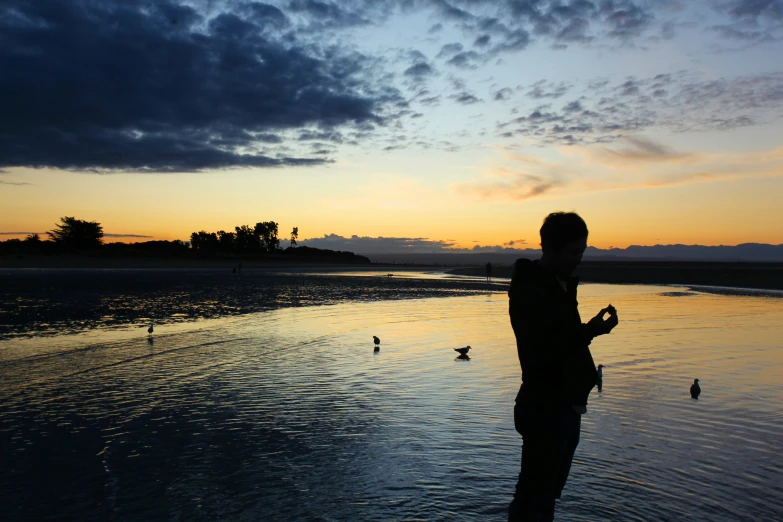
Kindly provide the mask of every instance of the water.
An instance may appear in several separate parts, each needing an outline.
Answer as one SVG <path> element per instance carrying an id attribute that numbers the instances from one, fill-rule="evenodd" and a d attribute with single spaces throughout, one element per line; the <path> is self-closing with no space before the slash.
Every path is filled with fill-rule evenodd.
<path id="1" fill-rule="evenodd" d="M 480 279 L 451 276 L 441 273 L 406 272 L 402 267 L 402 272 L 395 270 L 394 277 L 387 277 L 387 271 L 368 270 L 312 273 L 301 269 L 263 269 L 245 270 L 239 275 L 223 269 L 0 269 L 0 340 L 28 336 L 47 336 L 81 332 L 93 329 L 114 329 L 141 323 L 169 324 L 290 307 L 323 305 L 351 301 L 368 301 L 423 297 L 463 295 L 500 288 Z"/>
<path id="2" fill-rule="evenodd" d="M 202 520 L 503 520 L 518 473 L 521 439 L 513 429 L 512 409 L 520 375 L 504 294 L 475 295 L 290 308 L 160 327 L 150 343 L 143 329 L 97 330 L 85 334 L 0 341 L 0 429 L 2 436 L 0 500 L 5 519 Z M 783 301 L 774 298 L 713 295 L 662 287 L 593 285 L 580 288 L 580 308 L 585 319 L 610 302 L 618 308 L 621 324 L 611 335 L 597 338 L 592 347 L 595 360 L 605 365 L 602 393 L 592 392 L 572 473 L 558 509 L 557 520 L 781 520 L 783 504 Z M 694 378 L 700 378 L 703 391 L 699 401 L 691 400 L 687 389 Z M 471 360 L 457 360 L 453 347 L 472 345 Z M 381 352 L 373 353 L 372 334 L 382 338 Z"/>

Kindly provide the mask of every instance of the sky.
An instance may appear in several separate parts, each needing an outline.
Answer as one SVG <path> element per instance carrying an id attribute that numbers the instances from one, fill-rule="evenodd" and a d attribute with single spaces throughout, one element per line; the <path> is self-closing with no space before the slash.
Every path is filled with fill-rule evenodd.
<path id="1" fill-rule="evenodd" d="M 538 247 L 540 222 L 551 211 L 577 211 L 588 223 L 591 245 L 600 248 L 663 244 L 733 245 L 750 242 L 783 244 L 783 60 L 783 0 L 376 0 L 251 2 L 235 0 L 72 0 L 1 0 L 0 17 L 0 240 L 48 230 L 64 215 L 102 223 L 108 241 L 187 240 L 193 231 L 233 230 L 234 226 L 274 220 L 285 237 L 295 225 L 304 244 L 390 251 L 417 247 L 426 251 Z"/>

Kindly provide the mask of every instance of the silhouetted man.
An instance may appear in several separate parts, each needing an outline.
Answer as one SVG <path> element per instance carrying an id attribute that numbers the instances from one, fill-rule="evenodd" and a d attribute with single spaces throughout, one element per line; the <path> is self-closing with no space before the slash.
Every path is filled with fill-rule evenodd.
<path id="1" fill-rule="evenodd" d="M 491 262 L 488 262 L 485 267 L 486 273 L 487 282 L 489 282 L 491 281 L 492 271 L 492 267 Z"/>
<path id="2" fill-rule="evenodd" d="M 520 259 L 516 261 L 509 290 L 511 323 L 515 334 L 523 381 L 516 399 L 514 414 L 515 427 L 523 438 L 521 469 L 513 500 L 509 508 L 509 521 L 553 521 L 556 501 L 560 496 L 568 476 L 574 453 L 579 441 L 581 417 L 586 412 L 587 398 L 598 377 L 589 348 L 592 338 L 610 332 L 618 323 L 617 311 L 610 305 L 584 325 L 581 321 L 576 298 L 578 279 L 571 276 L 580 263 L 587 244 L 588 232 L 586 224 L 577 214 L 557 212 L 547 216 L 540 230 L 543 255 L 538 261 Z"/>

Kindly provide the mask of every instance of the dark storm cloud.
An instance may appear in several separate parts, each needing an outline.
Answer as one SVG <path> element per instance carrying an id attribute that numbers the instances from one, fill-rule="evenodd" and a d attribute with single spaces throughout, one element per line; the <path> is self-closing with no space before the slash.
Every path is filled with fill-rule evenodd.
<path id="1" fill-rule="evenodd" d="M 566 94 L 572 85 L 565 82 L 556 83 L 545 80 L 541 80 L 529 86 L 526 95 L 535 99 L 554 98 L 558 98 Z"/>
<path id="2" fill-rule="evenodd" d="M 490 42 L 491 39 L 490 35 L 485 34 L 476 38 L 473 43 L 473 46 L 479 47 L 483 47 L 487 46 Z"/>
<path id="3" fill-rule="evenodd" d="M 675 74 L 661 74 L 646 78 L 631 77 L 615 84 L 602 80 L 587 81 L 585 85 L 592 93 L 558 107 L 548 104 L 531 109 L 519 108 L 515 113 L 524 115 L 497 124 L 496 136 L 510 138 L 518 136 L 531 137 L 542 143 L 579 144 L 608 143 L 654 127 L 674 132 L 722 131 L 770 122 L 783 106 L 783 73 L 768 74 L 712 80 L 698 80 L 690 73 L 682 71 Z M 631 142 L 640 154 L 664 156 L 664 151 L 655 151 L 648 142 Z M 548 82 L 542 81 L 532 85 L 542 88 L 537 98 L 546 98 L 543 94 L 551 92 L 551 88 L 543 88 Z"/>
<path id="4" fill-rule="evenodd" d="M 481 55 L 473 51 L 466 51 L 456 54 L 445 63 L 464 69 L 474 69 L 481 65 Z"/>
<path id="5" fill-rule="evenodd" d="M 600 12 L 603 17 L 603 21 L 608 27 L 608 35 L 614 37 L 622 39 L 631 39 L 640 35 L 651 26 L 654 18 L 653 14 L 649 11 L 629 0 L 604 0 L 601 4 Z"/>
<path id="6" fill-rule="evenodd" d="M 667 13 L 673 11 L 671 2 L 651 2 L 628 0 L 573 0 L 567 3 L 557 0 L 453 0 L 448 6 L 459 9 L 459 14 L 448 17 L 460 24 L 462 30 L 475 33 L 475 38 L 492 35 L 493 45 L 485 57 L 490 58 L 500 53 L 518 51 L 526 48 L 534 37 L 540 39 L 550 39 L 556 48 L 563 48 L 572 43 L 588 44 L 601 37 L 627 42 L 641 37 L 659 25 L 669 23 L 669 33 L 673 26 L 669 20 L 658 23 L 654 11 L 658 9 Z M 658 32 L 665 32 L 661 26 Z"/>
<path id="7" fill-rule="evenodd" d="M 722 38 L 739 40 L 750 41 L 754 41 L 763 38 L 764 32 L 756 30 L 744 30 L 734 27 L 723 25 L 721 26 L 714 26 L 710 28 L 717 32 Z"/>
<path id="8" fill-rule="evenodd" d="M 431 76 L 434 72 L 433 68 L 428 64 L 424 62 L 420 62 L 413 65 L 404 71 L 404 75 L 411 77 L 417 80 L 421 80 L 426 77 Z"/>
<path id="9" fill-rule="evenodd" d="M 353 11 L 344 8 L 334 2 L 328 2 L 316 0 L 292 0 L 287 6 L 289 10 L 295 13 L 304 13 L 317 23 L 329 28 L 342 28 L 365 25 L 372 23 L 359 10 Z"/>
<path id="10" fill-rule="evenodd" d="M 594 38 L 588 35 L 587 32 L 590 23 L 586 20 L 581 18 L 575 18 L 557 32 L 556 39 L 561 42 L 571 42 L 586 43 L 591 42 Z"/>
<path id="11" fill-rule="evenodd" d="M 436 95 L 434 96 L 426 97 L 419 100 L 419 104 L 420 103 L 424 105 L 436 105 L 440 102 L 441 98 L 441 95 Z"/>
<path id="12" fill-rule="evenodd" d="M 462 92 L 451 96 L 451 98 L 455 100 L 458 103 L 466 105 L 474 104 L 482 101 L 474 95 L 470 93 L 466 92 Z"/>
<path id="13" fill-rule="evenodd" d="M 508 88 L 503 88 L 494 92 L 493 99 L 497 101 L 502 101 L 507 100 L 511 97 L 513 93 L 512 89 Z"/>
<path id="14" fill-rule="evenodd" d="M 284 26 L 288 19 L 277 7 L 261 3 L 241 4 L 237 12 L 223 11 L 208 17 L 191 7 L 173 2 L 109 2 L 86 0 L 78 2 L 9 0 L 0 4 L 0 134 L 0 167 L 21 166 L 89 170 L 187 171 L 238 166 L 262 167 L 319 164 L 329 159 L 304 157 L 265 147 L 282 141 L 285 130 L 385 123 L 385 109 L 401 100 L 396 89 L 375 85 L 368 72 L 372 65 L 367 57 L 335 47 L 310 45 L 293 37 L 276 36 L 270 28 Z M 309 13 L 319 12 L 347 23 L 353 18 L 333 3 L 293 1 L 291 9 Z"/>
<path id="15" fill-rule="evenodd" d="M 783 40 L 783 33 L 781 23 L 783 19 L 783 0 L 732 0 L 712 4 L 715 11 L 726 17 L 725 22 L 709 27 L 724 39 L 742 42 L 744 47 Z M 722 51 L 730 51 L 734 49 L 718 46 L 715 50 Z"/>
<path id="16" fill-rule="evenodd" d="M 728 8 L 728 12 L 734 17 L 739 18 L 749 18 L 753 19 L 762 18 L 767 18 L 775 20 L 779 20 L 783 19 L 783 0 L 733 0 L 721 6 Z"/>
<path id="17" fill-rule="evenodd" d="M 446 19 L 460 21 L 467 21 L 471 20 L 475 17 L 467 11 L 457 7 L 445 0 L 432 0 L 432 2 L 439 10 L 441 15 Z"/>
<path id="18" fill-rule="evenodd" d="M 322 164 L 331 161 L 334 144 L 366 146 L 385 139 L 416 114 L 413 104 L 468 103 L 479 101 L 463 87 L 444 93 L 404 99 L 399 88 L 416 93 L 445 70 L 473 70 L 538 43 L 558 49 L 580 46 L 620 47 L 673 36 L 675 28 L 687 26 L 685 2 L 672 0 L 269 0 L 260 3 L 247 0 L 0 0 L 0 169 L 13 166 L 46 167 L 93 171 L 192 171 L 208 169 Z M 522 106 L 523 119 L 500 124 L 500 135 L 528 134 L 547 142 L 605 142 L 624 132 L 658 124 L 674 129 L 722 129 L 763 122 L 764 118 L 751 112 L 766 103 L 778 106 L 774 80 L 752 85 L 686 85 L 665 79 L 631 84 L 593 85 L 595 101 L 535 111 Z M 747 47 L 781 39 L 783 0 L 703 0 L 687 6 L 711 14 L 707 34 Z M 412 53 L 398 60 L 358 53 L 352 45 L 350 29 L 379 27 L 397 14 L 427 16 L 432 24 L 424 37 L 431 43 L 450 35 L 433 61 Z M 544 82 L 519 89 L 535 102 L 556 100 L 570 91 L 571 85 Z M 666 110 L 698 108 L 708 104 L 708 114 L 678 121 Z M 509 100 L 511 92 L 504 89 L 484 94 L 496 100 Z M 718 103 L 701 97 L 715 96 L 731 109 L 727 115 L 717 111 Z M 727 93 L 750 93 L 749 97 L 732 101 Z"/>
<path id="19" fill-rule="evenodd" d="M 442 46 L 439 52 L 436 57 L 438 58 L 449 57 L 455 55 L 463 50 L 463 45 L 460 43 L 450 43 Z"/>

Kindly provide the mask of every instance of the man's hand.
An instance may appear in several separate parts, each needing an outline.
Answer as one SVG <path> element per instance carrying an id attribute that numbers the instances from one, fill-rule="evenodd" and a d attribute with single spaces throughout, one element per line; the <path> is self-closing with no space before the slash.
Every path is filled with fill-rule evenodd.
<path id="1" fill-rule="evenodd" d="M 611 304 L 603 309 L 593 318 L 587 324 L 592 328 L 596 335 L 601 335 L 610 333 L 613 328 L 618 325 L 619 321 L 616 309 Z M 604 319 L 604 316 L 608 313 L 609 315 L 608 319 Z"/>

